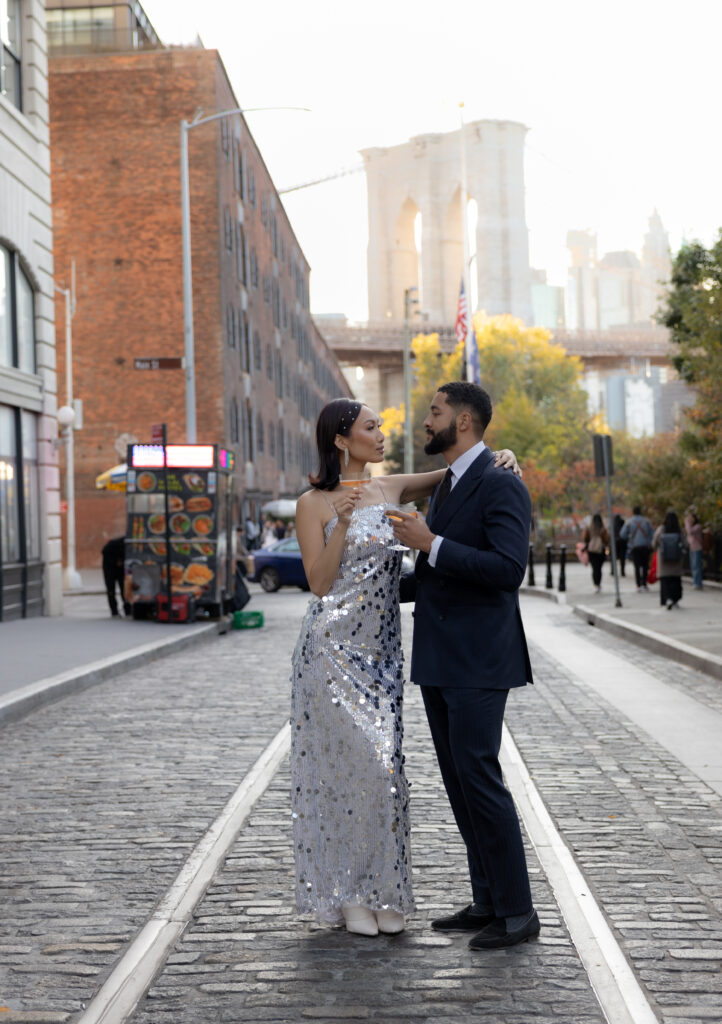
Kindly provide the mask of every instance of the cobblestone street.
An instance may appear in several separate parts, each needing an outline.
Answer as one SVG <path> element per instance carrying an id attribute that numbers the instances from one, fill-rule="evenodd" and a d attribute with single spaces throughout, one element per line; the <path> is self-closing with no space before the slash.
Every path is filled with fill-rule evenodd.
<path id="1" fill-rule="evenodd" d="M 0 999 L 3 1020 L 56 1024 L 75 1021 L 147 919 L 193 848 L 287 716 L 289 658 L 307 596 L 287 590 L 253 599 L 266 613 L 266 628 L 214 638 L 52 705 L 3 730 L 3 819 Z M 532 885 L 543 926 L 539 940 L 511 950 L 472 955 L 463 936 L 439 936 L 427 927 L 431 916 L 467 901 L 466 862 L 436 769 L 417 688 L 409 687 L 406 706 L 406 756 L 412 789 L 413 855 L 417 912 L 403 936 L 365 939 L 298 920 L 293 905 L 287 761 L 257 804 L 188 927 L 132 1018 L 135 1024 L 162 1022 L 429 1021 L 496 1021 L 506 1024 L 591 1024 L 605 1020 L 534 850 L 527 845 Z M 512 693 L 506 720 L 535 784 L 608 920 L 656 1015 L 665 1024 L 722 1021 L 720 872 L 722 819 L 718 794 L 548 652 L 532 644 L 537 686 Z M 629 666 L 691 696 L 714 717 L 720 711 L 717 681 L 615 639 L 614 650 Z M 611 640 L 554 606 L 549 609 L 561 641 L 567 636 L 588 645 L 590 660 Z M 404 611 L 404 635 L 410 641 L 411 617 Z M 533 621 L 533 597 L 524 604 Z"/>

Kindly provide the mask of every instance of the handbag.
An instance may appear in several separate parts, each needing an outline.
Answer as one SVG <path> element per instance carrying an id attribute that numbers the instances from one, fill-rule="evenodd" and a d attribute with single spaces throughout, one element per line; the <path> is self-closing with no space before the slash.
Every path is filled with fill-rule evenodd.
<path id="1" fill-rule="evenodd" d="M 647 577 L 647 582 L 649 585 L 656 583 L 658 578 L 657 573 L 657 551 L 654 551 Z"/>
<path id="2" fill-rule="evenodd" d="M 585 566 L 589 564 L 589 558 L 587 548 L 583 541 L 581 541 L 576 543 L 576 551 L 577 557 L 580 563 Z"/>

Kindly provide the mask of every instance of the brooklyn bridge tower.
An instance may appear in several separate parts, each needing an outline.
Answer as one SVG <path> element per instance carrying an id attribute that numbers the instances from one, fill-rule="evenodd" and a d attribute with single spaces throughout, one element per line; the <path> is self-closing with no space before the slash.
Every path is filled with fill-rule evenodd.
<path id="1" fill-rule="evenodd" d="M 363 151 L 367 177 L 369 217 L 368 276 L 370 322 L 403 320 L 404 291 L 417 286 L 420 306 L 431 324 L 454 324 L 463 265 L 460 131 L 443 134 L 424 134 L 391 148 L 371 148 Z M 473 308 L 482 308 L 489 314 L 511 313 L 531 324 L 532 318 L 527 226 L 525 216 L 523 153 L 526 128 L 517 122 L 482 120 L 465 125 L 465 139 L 471 262 L 469 275 Z"/>

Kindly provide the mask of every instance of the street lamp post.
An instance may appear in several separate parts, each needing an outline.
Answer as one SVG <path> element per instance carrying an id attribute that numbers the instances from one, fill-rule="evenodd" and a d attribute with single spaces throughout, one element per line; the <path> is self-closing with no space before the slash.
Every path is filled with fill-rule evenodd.
<path id="1" fill-rule="evenodd" d="M 405 289 L 404 296 L 404 338 L 403 361 L 404 389 L 404 404 L 405 408 L 404 423 L 404 474 L 413 474 L 413 435 L 411 401 L 411 330 L 410 326 L 411 312 L 411 307 L 418 304 L 418 299 L 412 296 L 419 290 L 415 287 Z"/>
<path id="2" fill-rule="evenodd" d="M 191 239 L 188 134 L 190 130 L 217 120 L 253 112 L 275 110 L 300 110 L 310 112 L 307 107 L 266 107 L 262 108 L 234 108 L 204 117 L 196 118 L 190 122 L 181 120 L 180 158 L 183 280 L 185 381 L 186 444 L 196 444 L 196 409 L 194 355 L 194 331 L 193 316 Z"/>
<path id="3" fill-rule="evenodd" d="M 60 426 L 65 430 L 66 464 L 66 500 L 67 504 L 66 535 L 66 567 L 64 573 L 64 588 L 69 591 L 82 589 L 82 579 L 76 568 L 75 490 L 74 481 L 74 432 L 75 414 L 73 398 L 72 349 L 72 320 L 74 303 L 73 290 L 55 285 L 56 290 L 64 295 L 65 303 L 66 388 L 66 404 L 57 410 L 57 418 Z M 71 273 L 74 279 L 74 263 Z"/>

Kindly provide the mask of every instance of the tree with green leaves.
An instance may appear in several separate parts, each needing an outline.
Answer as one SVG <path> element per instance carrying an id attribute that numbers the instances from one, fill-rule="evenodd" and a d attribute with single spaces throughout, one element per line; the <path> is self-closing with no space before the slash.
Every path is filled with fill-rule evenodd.
<path id="1" fill-rule="evenodd" d="M 715 243 L 708 249 L 697 241 L 684 244 L 674 258 L 671 279 L 658 320 L 669 328 L 676 351 L 673 362 L 681 378 L 696 390 L 695 405 L 686 411 L 686 423 L 679 440 L 680 459 L 678 469 L 683 472 L 687 488 L 686 497 L 697 505 L 702 519 L 717 528 L 722 527 L 722 230 Z"/>

